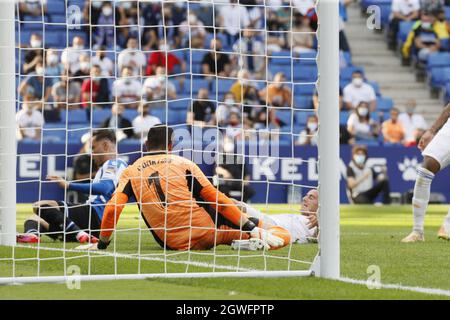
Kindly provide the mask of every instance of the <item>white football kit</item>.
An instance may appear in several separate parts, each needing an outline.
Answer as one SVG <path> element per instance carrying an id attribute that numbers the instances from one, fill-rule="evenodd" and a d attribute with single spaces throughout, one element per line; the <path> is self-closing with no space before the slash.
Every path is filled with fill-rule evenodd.
<path id="1" fill-rule="evenodd" d="M 438 132 L 427 146 L 422 153 L 423 156 L 428 156 L 438 161 L 441 167 L 441 170 L 448 166 L 450 163 L 450 118 Z"/>
<path id="2" fill-rule="evenodd" d="M 302 244 L 309 243 L 308 238 L 316 238 L 317 227 L 309 229 L 308 226 L 309 220 L 307 216 L 300 214 L 277 214 L 271 215 L 265 214 L 253 208 L 246 204 L 241 204 L 246 208 L 246 212 L 248 216 L 257 218 L 261 220 L 266 223 L 281 227 L 289 231 L 291 238 L 291 243 L 295 243 Z"/>

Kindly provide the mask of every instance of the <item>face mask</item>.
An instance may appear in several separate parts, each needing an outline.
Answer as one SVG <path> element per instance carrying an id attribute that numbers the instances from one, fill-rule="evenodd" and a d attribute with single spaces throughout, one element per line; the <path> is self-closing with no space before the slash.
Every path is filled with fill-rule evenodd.
<path id="1" fill-rule="evenodd" d="M 59 57 L 56 55 L 49 55 L 47 59 L 47 63 L 51 65 L 57 64 L 59 60 Z"/>
<path id="2" fill-rule="evenodd" d="M 167 52 L 169 50 L 169 46 L 167 45 L 163 45 L 165 44 L 161 45 L 160 45 L 159 49 L 162 51 Z"/>
<path id="3" fill-rule="evenodd" d="M 355 155 L 354 158 L 355 163 L 360 166 L 361 166 L 365 163 L 366 157 L 363 155 Z"/>
<path id="4" fill-rule="evenodd" d="M 92 2 L 92 7 L 96 9 L 98 9 L 102 6 L 102 2 L 98 1 L 94 1 L 96 2 Z"/>
<path id="5" fill-rule="evenodd" d="M 110 16 L 112 13 L 112 8 L 108 6 L 104 7 L 103 7 L 102 11 L 103 15 L 108 16 Z"/>
<path id="6" fill-rule="evenodd" d="M 235 101 L 233 100 L 235 99 L 229 98 L 224 100 L 225 104 L 232 105 L 230 104 L 234 104 Z"/>
<path id="7" fill-rule="evenodd" d="M 31 40 L 30 43 L 31 47 L 34 48 L 41 48 L 42 46 L 42 41 L 40 40 Z"/>
<path id="8" fill-rule="evenodd" d="M 357 88 L 358 87 L 362 86 L 363 82 L 363 79 L 361 78 L 355 78 L 352 80 L 353 86 L 354 84 Z"/>
<path id="9" fill-rule="evenodd" d="M 80 69 L 85 70 L 89 69 L 90 67 L 90 63 L 86 62 L 81 62 L 80 65 Z"/>
<path id="10" fill-rule="evenodd" d="M 311 122 L 307 124 L 308 129 L 311 131 L 316 131 L 318 127 L 318 124 L 315 122 Z"/>
<path id="11" fill-rule="evenodd" d="M 189 24 L 195 24 L 197 21 L 197 17 L 194 15 L 189 15 L 188 22 L 189 20 Z"/>
<path id="12" fill-rule="evenodd" d="M 44 70 L 43 67 L 36 67 L 35 72 L 36 70 L 36 74 L 39 76 L 42 76 L 44 74 Z"/>
<path id="13" fill-rule="evenodd" d="M 424 22 L 420 25 L 425 29 L 431 29 L 432 24 L 429 22 Z"/>
<path id="14" fill-rule="evenodd" d="M 73 48 L 79 50 L 81 50 L 85 47 L 82 45 L 73 45 Z"/>
<path id="15" fill-rule="evenodd" d="M 359 108 L 358 110 L 358 114 L 363 117 L 367 116 L 368 112 L 369 112 L 368 108 L 362 107 L 364 108 Z"/>
<path id="16" fill-rule="evenodd" d="M 123 8 L 127 10 L 129 10 L 131 7 L 131 3 L 129 2 L 124 2 L 123 4 L 122 2 L 122 6 L 121 4 L 122 8 Z"/>
<path id="17" fill-rule="evenodd" d="M 415 107 L 407 107 L 406 110 L 407 113 L 412 114 L 414 113 L 415 109 Z"/>

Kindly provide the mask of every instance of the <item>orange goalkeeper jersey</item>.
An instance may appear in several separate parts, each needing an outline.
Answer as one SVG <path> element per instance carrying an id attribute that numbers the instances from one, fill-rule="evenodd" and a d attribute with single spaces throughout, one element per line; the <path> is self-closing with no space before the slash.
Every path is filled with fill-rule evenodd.
<path id="1" fill-rule="evenodd" d="M 169 249 L 180 250 L 186 250 L 190 248 L 213 246 L 220 243 L 209 243 L 198 245 L 207 239 L 211 239 L 211 232 L 220 229 L 226 228 L 237 230 L 241 229 L 247 231 L 251 230 L 255 225 L 248 217 L 239 210 L 232 201 L 214 187 L 196 164 L 189 160 L 179 156 L 162 153 L 142 157 L 123 171 L 116 191 L 116 195 L 109 203 L 102 224 L 102 234 L 106 236 L 110 235 L 119 216 L 114 214 L 114 210 L 117 210 L 116 205 L 123 205 L 131 196 L 135 197 L 143 217 L 147 225 L 160 245 Z M 248 234 L 244 233 L 242 238 L 246 238 Z"/>

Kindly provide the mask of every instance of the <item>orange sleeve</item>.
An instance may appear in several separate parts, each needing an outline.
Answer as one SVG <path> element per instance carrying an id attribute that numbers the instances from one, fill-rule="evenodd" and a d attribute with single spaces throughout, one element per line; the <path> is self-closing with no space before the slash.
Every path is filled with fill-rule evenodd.
<path id="1" fill-rule="evenodd" d="M 112 198 L 110 199 L 106 205 L 103 216 L 101 226 L 101 231 L 100 236 L 108 238 L 110 237 L 119 219 L 121 213 L 125 205 L 128 201 L 128 196 L 124 193 L 119 192 L 114 194 Z"/>
<path id="2" fill-rule="evenodd" d="M 195 163 L 190 162 L 190 168 L 195 179 L 198 183 L 198 191 L 201 198 L 206 202 L 210 203 L 211 206 L 225 218 L 236 226 L 241 226 L 244 231 L 251 231 L 256 226 L 253 222 L 249 220 L 247 215 L 240 210 L 231 199 L 214 187 L 201 170 Z"/>
<path id="3" fill-rule="evenodd" d="M 123 171 L 119 181 L 118 185 L 112 198 L 108 202 L 105 207 L 101 225 L 101 231 L 100 236 L 109 238 L 111 235 L 119 219 L 121 213 L 130 196 L 130 190 L 131 186 L 129 176 L 130 167 L 129 167 Z"/>

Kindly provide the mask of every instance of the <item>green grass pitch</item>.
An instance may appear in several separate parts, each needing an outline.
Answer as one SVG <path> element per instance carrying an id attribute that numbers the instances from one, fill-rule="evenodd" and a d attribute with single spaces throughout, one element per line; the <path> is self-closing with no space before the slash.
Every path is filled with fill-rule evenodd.
<path id="1" fill-rule="evenodd" d="M 263 256 L 261 252 L 241 252 L 240 257 L 226 245 L 209 251 L 188 253 L 168 252 L 165 259 L 162 249 L 154 242 L 152 237 L 138 217 L 137 209 L 129 207 L 122 215 L 115 238 L 115 248 L 120 255 L 113 256 L 113 245 L 106 255 L 61 251 L 62 244 L 43 237 L 42 247 L 54 249 L 39 250 L 21 247 L 14 249 L 15 265 L 9 259 L 13 253 L 12 248 L 0 247 L 0 277 L 12 276 L 14 271 L 16 276 L 35 276 L 39 270 L 40 275 L 61 275 L 69 265 L 79 266 L 81 274 L 138 273 L 221 271 L 238 266 L 242 269 L 299 270 L 309 268 L 303 261 L 312 261 L 318 249 L 315 244 L 297 245 L 270 253 L 271 257 Z M 381 283 L 450 290 L 450 271 L 447 264 L 450 259 L 450 243 L 436 239 L 436 233 L 447 211 L 448 206 L 430 206 L 426 219 L 426 243 L 403 244 L 399 241 L 410 231 L 412 220 L 410 206 L 341 206 L 341 276 L 365 281 L 369 276 L 366 269 L 373 264 L 381 269 Z M 36 284 L 0 286 L 0 299 L 221 299 L 439 299 L 448 297 L 401 290 L 386 289 L 370 290 L 365 286 L 309 277 L 307 278 L 241 279 L 166 279 L 81 282 L 81 290 L 69 290 L 65 284 Z M 18 210 L 18 231 L 22 231 L 22 222 L 29 212 L 31 206 L 19 205 Z M 289 211 L 290 207 L 286 205 L 268 205 L 269 213 L 274 214 Z M 78 244 L 68 243 L 65 248 L 72 249 Z M 291 261 L 285 259 L 289 254 Z M 37 256 L 41 258 L 38 264 Z"/>

